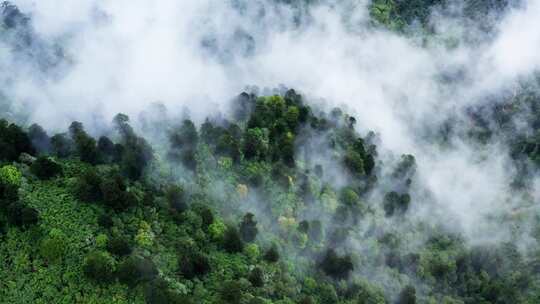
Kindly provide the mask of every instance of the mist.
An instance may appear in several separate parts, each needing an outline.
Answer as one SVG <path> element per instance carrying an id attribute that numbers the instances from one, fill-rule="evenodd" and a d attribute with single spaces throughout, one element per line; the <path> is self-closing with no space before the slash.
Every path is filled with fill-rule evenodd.
<path id="1" fill-rule="evenodd" d="M 393 164 L 400 154 L 413 154 L 418 164 L 417 176 L 413 182 L 412 205 L 418 219 L 465 233 L 469 242 L 500 242 L 513 237 L 511 224 L 494 226 L 489 220 L 495 216 L 512 214 L 522 204 L 509 187 L 515 173 L 508 155 L 498 138 L 481 147 L 459 135 L 472 125 L 466 111 L 492 97 L 507 98 L 525 80 L 532 78 L 540 66 L 540 2 L 524 1 L 493 17 L 493 27 L 487 33 L 474 24 L 467 29 L 457 0 L 453 6 L 434 10 L 429 21 L 434 33 L 427 40 L 411 28 L 409 34 L 403 35 L 371 24 L 367 0 L 329 1 L 295 7 L 268 0 L 242 1 L 109 1 L 87 0 L 68 2 L 19 0 L 12 2 L 30 16 L 34 33 L 42 42 L 31 54 L 49 53 L 54 60 L 43 68 L 32 55 L 32 60 L 23 60 L 11 51 L 12 41 L 1 41 L 0 78 L 4 84 L 2 91 L 14 112 L 25 112 L 28 122 L 36 122 L 51 130 L 64 130 L 72 120 L 82 121 L 94 132 L 101 131 L 118 111 L 136 117 L 156 103 L 164 104 L 172 117 L 177 117 L 187 109 L 193 119 L 200 124 L 208 116 L 229 112 L 231 100 L 250 85 L 269 91 L 284 85 L 302 92 L 307 100 L 321 109 L 330 109 L 338 105 L 356 117 L 358 130 L 362 135 L 372 130 L 380 137 L 379 158 L 384 163 Z M 449 119 L 457 121 L 455 135 L 443 146 L 437 139 L 441 126 Z M 530 190 L 534 203 L 538 203 L 539 182 L 533 182 Z M 49 51 L 61 46 L 61 56 Z"/>

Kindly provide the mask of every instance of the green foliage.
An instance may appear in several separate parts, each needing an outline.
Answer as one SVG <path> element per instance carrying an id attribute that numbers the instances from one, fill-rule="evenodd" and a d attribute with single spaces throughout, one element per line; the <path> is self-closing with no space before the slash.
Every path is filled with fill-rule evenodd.
<path id="1" fill-rule="evenodd" d="M 131 246 L 125 238 L 121 237 L 113 237 L 108 241 L 107 246 L 107 250 L 111 253 L 118 256 L 125 256 L 131 254 L 132 250 Z"/>
<path id="2" fill-rule="evenodd" d="M 78 122 L 74 122 L 70 125 L 69 130 L 72 138 L 75 144 L 75 148 L 78 155 L 82 161 L 92 164 L 96 164 L 98 160 L 98 154 L 97 147 L 95 139 L 88 135 L 85 131 L 82 123 Z"/>
<path id="3" fill-rule="evenodd" d="M 252 285 L 254 287 L 259 288 L 264 286 L 264 274 L 263 270 L 259 267 L 255 267 L 251 272 L 248 279 Z"/>
<path id="4" fill-rule="evenodd" d="M 85 276 L 94 281 L 98 283 L 104 283 L 108 282 L 112 280 L 115 269 L 115 261 L 111 256 L 104 252 L 97 251 L 91 253 L 86 256 L 82 269 Z"/>
<path id="5" fill-rule="evenodd" d="M 180 255 L 179 260 L 179 270 L 183 277 L 187 279 L 192 279 L 196 277 L 201 277 L 207 274 L 211 271 L 210 263 L 208 257 L 200 252 L 191 250 Z"/>
<path id="6" fill-rule="evenodd" d="M 184 212 L 187 208 L 187 202 L 186 195 L 183 188 L 179 186 L 175 185 L 170 185 L 166 191 L 165 195 L 169 205 L 173 210 L 180 213 Z"/>
<path id="7" fill-rule="evenodd" d="M 8 222 L 13 225 L 19 227 L 27 228 L 39 222 L 39 212 L 35 209 L 30 207 L 26 207 L 19 202 L 14 202 L 7 207 L 6 214 Z"/>
<path id="8" fill-rule="evenodd" d="M 408 210 L 410 203 L 410 196 L 407 194 L 399 194 L 393 191 L 388 193 L 384 196 L 384 200 L 383 205 L 385 212 L 386 216 L 391 216 L 395 214 L 395 213 L 400 214 L 404 214 Z"/>
<path id="9" fill-rule="evenodd" d="M 72 152 L 72 143 L 70 139 L 64 134 L 55 134 L 51 139 L 51 144 L 53 153 L 58 157 L 64 158 L 69 156 Z"/>
<path id="10" fill-rule="evenodd" d="M 18 169 L 14 166 L 10 165 L 5 165 L 7 166 L 0 167 L 0 203 L 5 200 L 6 201 L 14 201 L 17 197 L 17 192 L 21 184 L 22 179 L 22 175 Z"/>
<path id="11" fill-rule="evenodd" d="M 416 304 L 416 290 L 413 286 L 407 285 L 401 292 L 397 303 L 400 304 Z"/>
<path id="12" fill-rule="evenodd" d="M 76 194 L 81 201 L 92 202 L 99 201 L 103 199 L 103 194 L 101 189 L 101 185 L 104 181 L 95 168 L 91 168 L 84 171 L 78 179 L 75 189 Z"/>
<path id="13" fill-rule="evenodd" d="M 143 248 L 147 248 L 149 249 L 153 244 L 155 236 L 149 224 L 144 221 L 142 221 L 140 225 L 137 233 L 135 237 L 135 240 L 138 245 Z"/>
<path id="14" fill-rule="evenodd" d="M 224 233 L 223 240 L 223 246 L 226 251 L 230 253 L 235 253 L 242 252 L 244 245 L 244 244 L 241 238 L 240 234 L 236 228 L 232 226 L 229 226 Z"/>
<path id="15" fill-rule="evenodd" d="M 169 141 L 171 145 L 171 148 L 168 155 L 171 160 L 179 162 L 183 164 L 187 168 L 191 170 L 195 170 L 196 168 L 195 152 L 199 137 L 197 130 L 195 126 L 191 120 L 184 120 L 181 126 L 172 131 L 169 136 Z"/>
<path id="16" fill-rule="evenodd" d="M 146 258 L 142 258 L 137 256 L 130 256 L 119 264 L 117 271 L 117 276 L 120 282 L 124 283 L 130 286 L 134 286 L 140 283 L 152 281 L 157 276 L 158 272 L 154 263 L 150 260 Z"/>
<path id="17" fill-rule="evenodd" d="M 153 150 L 144 138 L 137 136 L 129 124 L 129 118 L 127 115 L 119 113 L 114 117 L 113 122 L 117 130 L 120 134 L 122 138 L 121 149 L 119 145 L 115 150 L 118 155 L 119 153 L 120 166 L 122 174 L 126 177 L 132 180 L 137 180 L 141 178 L 145 169 L 153 159 Z"/>
<path id="18" fill-rule="evenodd" d="M 217 241 L 222 241 L 225 235 L 225 233 L 227 229 L 227 227 L 223 222 L 218 220 L 213 223 L 209 226 L 209 234 L 212 240 Z"/>
<path id="19" fill-rule="evenodd" d="M 252 213 L 248 213 L 244 216 L 243 220 L 240 225 L 239 231 L 244 242 L 252 242 L 254 241 L 256 237 L 258 232 L 257 223 L 254 219 L 254 215 Z"/>
<path id="20" fill-rule="evenodd" d="M 247 129 L 243 140 L 244 142 L 243 150 L 244 156 L 248 159 L 258 159 L 263 160 L 267 156 L 269 148 L 269 143 L 268 136 L 264 129 L 257 128 Z"/>
<path id="21" fill-rule="evenodd" d="M 278 252 L 277 246 L 273 245 L 265 252 L 264 257 L 264 258 L 267 262 L 274 263 L 275 263 L 279 261 L 280 257 L 279 250 Z"/>
<path id="22" fill-rule="evenodd" d="M 59 164 L 47 157 L 41 156 L 36 159 L 33 163 L 30 168 L 31 172 L 39 178 L 44 180 L 49 179 L 58 175 L 61 174 L 62 170 L 61 166 Z"/>
<path id="23" fill-rule="evenodd" d="M 5 119 L 0 119 L 0 161 L 16 161 L 21 153 L 35 154 L 35 150 L 26 132 L 23 131 L 20 127 L 15 124 L 9 124 Z"/>
<path id="24" fill-rule="evenodd" d="M 287 303 L 357 303 L 382 304 L 394 299 L 400 303 L 535 303 L 538 293 L 537 254 L 533 251 L 524 254 L 511 244 L 471 248 L 462 238 L 451 235 L 427 224 L 409 221 L 411 197 L 407 194 L 415 173 L 416 161 L 412 155 L 406 155 L 393 167 L 375 170 L 376 149 L 371 134 L 361 139 L 355 130 L 356 119 L 337 108 L 330 113 L 314 112 L 303 104 L 301 96 L 290 90 L 282 96 L 259 97 L 245 93 L 243 118 L 236 121 L 206 121 L 198 132 L 194 122 L 186 121 L 170 134 L 171 151 L 156 151 L 181 156 L 176 160 L 194 171 L 187 174 L 164 162 L 158 153 L 155 159 L 148 143 L 134 133 L 127 116 L 118 114 L 113 121 L 121 139 L 117 144 L 104 137 L 92 145 L 81 125 L 71 125 L 72 140 L 62 135 L 51 141 L 51 153 L 66 156 L 89 154 L 84 162 L 74 158 L 55 158 L 54 162 L 63 174 L 45 174 L 39 179 L 31 178 L 25 163 L 0 167 L 0 185 L 12 186 L 14 195 L 0 211 L 0 298 L 7 303 Z M 296 145 L 310 138 L 326 144 L 315 147 L 329 153 L 323 165 L 312 164 L 310 150 L 305 158 L 294 154 Z M 346 164 L 350 179 L 333 181 L 332 165 Z M 388 192 L 382 203 L 374 201 L 370 186 L 379 182 Z M 34 126 L 31 141 L 48 141 L 45 132 Z M 46 150 L 39 149 L 43 156 L 36 161 L 44 172 L 48 170 Z M 97 152 L 95 161 L 91 160 L 94 146 Z M 405 285 L 413 281 L 418 289 Z"/>
<path id="25" fill-rule="evenodd" d="M 321 269 L 328 275 L 337 279 L 346 278 L 354 268 L 354 266 L 352 262 L 351 257 L 347 255 L 343 256 L 339 256 L 333 249 L 329 249 L 326 253 L 320 265 Z"/>
<path id="26" fill-rule="evenodd" d="M 61 230 L 53 228 L 49 233 L 48 236 L 41 241 L 40 250 L 41 255 L 49 262 L 57 262 L 63 258 L 68 251 L 69 243 L 67 238 L 65 234 Z"/>

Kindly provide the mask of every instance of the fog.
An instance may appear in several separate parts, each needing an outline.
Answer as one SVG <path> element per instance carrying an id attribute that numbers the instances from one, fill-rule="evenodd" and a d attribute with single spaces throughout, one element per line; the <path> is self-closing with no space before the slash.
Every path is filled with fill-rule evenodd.
<path id="1" fill-rule="evenodd" d="M 196 121 L 229 109 L 230 100 L 248 86 L 274 88 L 283 85 L 297 89 L 309 100 L 323 108 L 341 106 L 357 118 L 357 129 L 364 135 L 371 129 L 381 136 L 380 160 L 388 162 L 403 153 L 413 154 L 418 164 L 418 173 L 413 185 L 412 204 L 418 218 L 442 224 L 451 223 L 453 228 L 465 232 L 471 241 L 505 238 L 510 227 L 499 226 L 500 233 L 487 233 L 493 229 L 487 219 L 491 213 L 509 214 L 520 202 L 508 202 L 512 195 L 509 185 L 513 175 L 506 150 L 496 141 L 480 148 L 457 135 L 451 139 L 451 146 L 443 148 L 432 138 L 445 120 L 453 116 L 458 122 L 457 130 L 471 126 L 463 111 L 468 107 L 482 103 L 487 96 L 508 96 L 523 78 L 530 77 L 540 66 L 540 2 L 534 1 L 524 2 L 495 19 L 495 26 L 489 34 L 472 26 L 469 32 L 459 12 L 459 5 L 434 11 L 430 22 L 435 32 L 427 41 L 415 34 L 402 35 L 371 25 L 367 0 L 330 1 L 308 7 L 295 8 L 265 0 L 249 1 L 220 1 L 208 0 L 186 1 L 113 1 L 83 0 L 71 2 L 19 0 L 12 2 L 30 16 L 36 36 L 45 41 L 43 48 L 60 45 L 63 51 L 61 63 L 42 69 L 31 60 L 22 60 L 9 51 L 9 42 L 3 41 L 0 78 L 4 81 L 3 92 L 14 108 L 29 114 L 29 121 L 36 122 L 51 130 L 64 130 L 73 119 L 81 120 L 92 129 L 107 124 L 118 111 L 135 117 L 156 102 L 162 103 L 174 114 L 187 108 Z M 533 196 L 537 201 L 540 183 L 533 183 Z"/>

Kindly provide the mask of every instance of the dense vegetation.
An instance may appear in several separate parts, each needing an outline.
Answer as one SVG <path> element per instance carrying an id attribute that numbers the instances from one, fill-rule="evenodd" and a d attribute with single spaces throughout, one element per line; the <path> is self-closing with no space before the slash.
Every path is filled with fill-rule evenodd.
<path id="1" fill-rule="evenodd" d="M 144 136 L 124 113 L 115 116 L 108 129 L 96 134 L 76 120 L 56 135 L 36 124 L 18 124 L 14 118 L 0 119 L 0 303 L 154 303 L 333 304 L 436 303 L 453 304 L 540 303 L 540 220 L 534 217 L 526 228 L 518 224 L 527 216 L 527 209 L 494 220 L 516 223 L 514 234 L 527 233 L 527 249 L 518 240 L 472 245 L 455 229 L 416 218 L 414 206 L 425 202 L 416 201 L 410 190 L 416 180 L 417 160 L 409 154 L 383 160 L 378 151 L 379 138 L 374 132 L 359 129 L 357 119 L 339 108 L 326 110 L 310 104 L 294 89 L 280 89 L 264 96 L 248 91 L 234 98 L 231 115 L 210 116 L 201 125 L 186 116 L 161 124 L 157 131 L 166 141 Z M 531 176 L 538 173 L 540 162 L 540 92 L 537 78 L 524 83 L 517 93 L 467 109 L 468 122 L 449 120 L 425 137 L 444 146 L 452 145 L 451 137 L 463 138 L 481 146 L 497 140 L 506 147 L 517 171 L 511 187 L 528 202 Z M 370 6 L 374 24 L 405 32 L 417 22 L 429 32 L 429 15 L 433 7 L 444 7 L 448 1 L 421 1 L 373 0 Z M 42 44 L 27 27 L 28 19 L 9 3 L 2 3 L 1 38 L 40 44 L 43 51 L 55 49 Z M 509 1 L 466 1 L 465 10 L 473 19 L 508 6 Z M 55 66 L 57 52 L 50 52 L 40 67 L 46 70 Z M 26 50 L 24 43 L 13 50 Z M 282 1 L 291 5 L 301 1 Z M 42 58 L 43 54 L 25 54 Z"/>
<path id="2" fill-rule="evenodd" d="M 459 235 L 432 226 L 424 245 L 410 247 L 406 240 L 428 233 L 408 219 L 411 200 L 407 190 L 414 178 L 415 158 L 405 154 L 388 177 L 381 174 L 373 133 L 362 137 L 355 130 L 356 119 L 337 108 L 326 114 L 310 108 L 293 89 L 282 94 L 264 97 L 243 92 L 235 101 L 235 119 L 230 121 L 207 121 L 198 127 L 189 119 L 170 127 L 168 152 L 153 152 L 149 144 L 132 129 L 127 116 L 119 113 L 113 121 L 115 136 L 93 139 L 79 122 L 72 123 L 67 133 L 50 136 L 36 124 L 26 130 L 2 120 L 0 138 L 3 165 L 0 170 L 2 225 L 0 298 L 7 303 L 36 302 L 134 303 L 416 303 L 530 303 L 538 299 L 537 274 L 530 257 L 523 256 L 513 243 L 470 248 Z M 308 156 L 295 154 L 294 143 L 308 144 L 321 139 L 334 163 L 330 165 L 317 163 Z M 325 177 L 327 170 L 338 167 L 349 175 L 347 183 L 338 188 Z M 391 186 L 381 202 L 370 199 L 371 188 L 386 178 Z M 533 158 L 536 150 L 525 147 L 515 152 Z M 384 221 L 396 221 L 392 229 Z"/>

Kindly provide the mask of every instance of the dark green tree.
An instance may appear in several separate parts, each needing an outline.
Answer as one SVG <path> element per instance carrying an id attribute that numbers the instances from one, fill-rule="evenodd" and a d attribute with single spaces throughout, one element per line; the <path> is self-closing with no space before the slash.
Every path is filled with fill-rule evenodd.
<path id="1" fill-rule="evenodd" d="M 242 239 L 239 232 L 238 231 L 234 226 L 229 226 L 227 230 L 225 232 L 223 239 L 223 246 L 226 251 L 230 253 L 237 253 L 242 251 L 244 246 Z"/>
<path id="2" fill-rule="evenodd" d="M 251 213 L 246 213 L 240 225 L 240 229 L 239 230 L 243 241 L 246 242 L 252 242 L 254 241 L 256 237 L 258 232 L 257 223 L 254 219 L 254 215 Z"/>
<path id="3" fill-rule="evenodd" d="M 352 270 L 354 270 L 354 266 L 352 262 L 350 255 L 340 256 L 332 249 L 328 249 L 323 259 L 320 264 L 322 270 L 328 275 L 334 278 L 338 279 L 342 279 L 347 278 Z"/>
<path id="4" fill-rule="evenodd" d="M 59 164 L 47 157 L 40 156 L 33 162 L 30 168 L 31 172 L 39 178 L 39 179 L 46 180 L 59 175 L 62 173 L 62 168 Z"/>
<path id="5" fill-rule="evenodd" d="M 114 259 L 104 252 L 96 251 L 87 255 L 82 268 L 84 273 L 86 277 L 98 283 L 104 283 L 112 281 L 114 270 Z"/>

